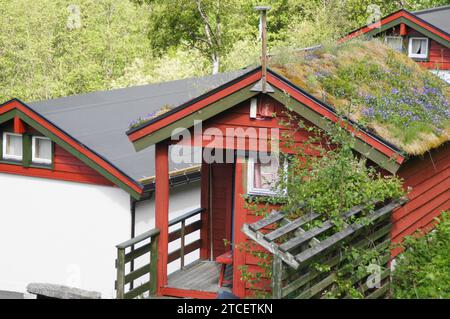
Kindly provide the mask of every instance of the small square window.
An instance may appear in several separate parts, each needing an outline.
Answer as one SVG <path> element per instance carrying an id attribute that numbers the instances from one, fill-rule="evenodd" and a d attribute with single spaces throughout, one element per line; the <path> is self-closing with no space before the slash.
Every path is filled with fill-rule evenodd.
<path id="1" fill-rule="evenodd" d="M 50 139 L 43 137 L 41 137 L 33 136 L 32 143 L 32 162 L 36 163 L 45 164 L 51 164 L 52 162 L 52 143 Z"/>
<path id="2" fill-rule="evenodd" d="M 401 52 L 402 52 L 403 48 L 403 38 L 398 36 L 387 36 L 385 39 L 386 44 L 391 48 L 394 50 Z"/>
<path id="3" fill-rule="evenodd" d="M 408 55 L 412 58 L 419 58 L 426 59 L 428 56 L 428 38 L 410 38 L 409 41 Z"/>
<path id="4" fill-rule="evenodd" d="M 255 195 L 276 195 L 276 188 L 279 177 L 279 171 L 280 167 L 279 158 L 272 156 L 270 160 L 266 163 L 249 157 L 248 164 L 248 194 Z"/>
<path id="5" fill-rule="evenodd" d="M 23 156 L 23 150 L 22 135 L 20 134 L 9 133 L 5 132 L 3 135 L 3 158 L 6 159 L 16 160 L 21 161 Z"/>

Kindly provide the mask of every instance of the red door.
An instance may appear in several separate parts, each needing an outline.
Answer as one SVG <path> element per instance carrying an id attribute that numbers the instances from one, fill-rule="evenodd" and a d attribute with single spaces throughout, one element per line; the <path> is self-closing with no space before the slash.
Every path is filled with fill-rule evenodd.
<path id="1" fill-rule="evenodd" d="M 212 249 L 214 261 L 217 256 L 218 256 L 230 250 L 229 244 L 225 247 L 224 239 L 230 242 L 232 238 L 232 218 L 233 196 L 233 180 L 234 168 L 233 164 L 225 163 L 213 163 L 211 166 L 211 199 L 212 234 Z"/>

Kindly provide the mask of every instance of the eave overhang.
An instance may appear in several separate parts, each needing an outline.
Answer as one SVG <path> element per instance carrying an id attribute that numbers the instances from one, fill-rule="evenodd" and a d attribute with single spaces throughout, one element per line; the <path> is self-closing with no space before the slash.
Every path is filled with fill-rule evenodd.
<path id="1" fill-rule="evenodd" d="M 340 40 L 340 43 L 362 35 L 373 36 L 399 25 L 402 23 L 423 34 L 443 45 L 450 49 L 450 36 L 446 31 L 442 30 L 422 19 L 416 16 L 412 13 L 406 10 L 402 9 L 384 17 L 379 22 L 379 28 L 374 24 L 365 26 L 351 32 Z"/>
<path id="2" fill-rule="evenodd" d="M 139 199 L 143 191 L 143 186 L 126 174 L 106 159 L 73 137 L 44 117 L 36 112 L 20 100 L 14 99 L 0 105 L 0 123 L 4 122 L 17 117 L 32 127 L 38 130 L 68 152 L 96 171 L 111 182 L 124 190 L 134 198 Z"/>
<path id="3" fill-rule="evenodd" d="M 252 91 L 253 86 L 261 79 L 261 68 L 256 68 L 243 76 L 180 106 L 126 133 L 137 151 L 138 151 L 170 138 L 174 128 L 191 128 L 194 124 L 194 120 L 206 120 L 233 107 L 239 103 L 260 93 Z M 290 103 L 293 111 L 324 130 L 329 130 L 331 122 L 339 123 L 356 137 L 355 150 L 392 173 L 396 172 L 406 157 L 398 148 L 350 120 L 338 115 L 334 108 L 315 98 L 269 68 L 267 79 L 274 92 L 268 94 L 283 104 Z"/>

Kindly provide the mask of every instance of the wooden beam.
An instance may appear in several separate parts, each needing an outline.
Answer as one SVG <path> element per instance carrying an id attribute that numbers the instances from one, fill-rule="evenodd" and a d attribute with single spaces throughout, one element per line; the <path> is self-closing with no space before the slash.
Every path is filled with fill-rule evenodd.
<path id="1" fill-rule="evenodd" d="M 17 116 L 15 116 L 14 119 L 13 128 L 14 126 L 14 133 L 19 134 L 24 134 L 26 131 L 26 127 L 22 120 Z"/>
<path id="2" fill-rule="evenodd" d="M 155 225 L 160 231 L 160 236 L 158 246 L 157 278 L 158 285 L 156 294 L 161 295 L 161 288 L 167 285 L 168 279 L 167 275 L 168 253 L 168 235 L 169 195 L 169 166 L 168 143 L 161 142 L 156 144 L 155 163 L 156 178 L 155 185 Z"/>
<path id="3" fill-rule="evenodd" d="M 209 244 L 209 234 L 208 230 L 210 226 L 209 225 L 209 218 L 210 188 L 209 182 L 210 180 L 210 165 L 203 160 L 202 159 L 201 172 L 201 207 L 205 209 L 204 213 L 201 216 L 201 220 L 202 226 L 200 232 L 200 236 L 202 243 L 200 250 L 200 259 L 207 259 L 210 257 L 209 254 L 210 249 Z"/>
<path id="4" fill-rule="evenodd" d="M 233 107 L 242 102 L 251 98 L 259 93 L 250 91 L 251 88 L 254 83 L 241 89 L 240 90 L 222 98 L 216 102 L 210 104 L 204 107 L 203 108 L 177 120 L 152 133 L 134 141 L 133 142 L 136 151 L 140 151 L 163 140 L 170 138 L 174 130 L 178 128 L 189 128 L 194 126 L 194 121 L 199 120 L 204 121 L 212 117 Z"/>
<path id="5" fill-rule="evenodd" d="M 400 36 L 406 36 L 407 34 L 407 28 L 405 23 L 401 23 L 400 26 L 400 30 L 399 32 Z"/>

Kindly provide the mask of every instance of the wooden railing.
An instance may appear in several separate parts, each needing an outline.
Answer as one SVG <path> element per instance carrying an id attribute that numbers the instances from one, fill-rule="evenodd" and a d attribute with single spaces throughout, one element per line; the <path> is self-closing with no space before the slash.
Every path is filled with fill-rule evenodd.
<path id="1" fill-rule="evenodd" d="M 345 278 L 346 284 L 350 285 L 364 297 L 368 299 L 385 297 L 389 290 L 390 282 L 390 272 L 388 263 L 390 259 L 390 232 L 392 225 L 390 219 L 392 211 L 407 202 L 406 197 L 385 202 L 374 202 L 374 210 L 364 214 L 365 209 L 371 205 L 362 205 L 354 207 L 342 215 L 346 225 L 341 229 L 336 229 L 332 220 L 319 222 L 317 226 L 304 229 L 304 226 L 309 225 L 320 217 L 318 213 L 310 212 L 294 220 L 288 220 L 285 213 L 275 211 L 267 217 L 254 223 L 244 225 L 243 231 L 248 237 L 273 254 L 272 283 L 272 299 L 293 298 L 326 298 L 329 293 L 336 292 L 339 288 L 336 282 Z M 379 286 L 369 288 L 367 284 L 368 272 L 359 273 L 354 268 L 361 265 L 354 261 L 350 264 L 346 264 L 350 255 L 344 246 L 372 252 L 377 251 L 380 255 L 376 262 L 381 269 Z M 313 264 L 324 265 L 325 270 L 321 271 L 311 266 Z M 347 298 L 351 296 L 339 293 L 338 297 Z M 363 215 L 366 222 L 359 220 Z"/>
<path id="2" fill-rule="evenodd" d="M 201 248 L 202 243 L 202 239 L 200 238 L 186 245 L 186 236 L 196 231 L 201 229 L 202 225 L 202 220 L 197 220 L 186 225 L 186 221 L 191 218 L 197 215 L 200 215 L 204 211 L 203 207 L 195 210 L 182 215 L 176 218 L 169 222 L 169 227 L 176 226 L 174 225 L 180 224 L 180 227 L 175 230 L 170 232 L 168 242 L 170 243 L 180 239 L 180 248 L 174 251 L 169 253 L 168 258 L 168 264 L 180 258 L 180 269 L 183 269 L 185 265 L 185 256 L 190 253 L 196 250 Z"/>
<path id="3" fill-rule="evenodd" d="M 117 267 L 116 296 L 117 299 L 132 299 L 147 293 L 155 295 L 157 287 L 157 265 L 159 229 L 153 229 L 135 237 L 116 246 L 117 252 L 116 269 Z M 176 218 L 169 222 L 169 227 L 175 226 L 180 223 L 180 227 L 168 233 L 169 243 L 180 239 L 180 248 L 168 254 L 168 264 L 180 258 L 181 269 L 183 269 L 185 264 L 185 256 L 201 247 L 202 242 L 201 238 L 194 241 L 186 245 L 186 236 L 196 231 L 201 229 L 202 223 L 201 219 L 192 222 L 186 225 L 187 220 L 202 213 L 205 209 L 199 208 Z M 150 257 L 149 262 L 143 266 L 135 270 L 134 267 L 136 260 L 148 253 Z M 134 282 L 140 278 L 149 275 L 149 281 L 134 288 Z M 127 284 L 130 287 L 126 290 Z M 129 269 L 127 274 L 127 268 Z"/>
<path id="4" fill-rule="evenodd" d="M 157 264 L 159 229 L 153 229 L 116 246 L 118 255 L 117 254 L 116 266 L 117 270 L 116 291 L 116 299 L 130 299 L 135 298 L 147 292 L 151 295 L 155 294 L 157 286 Z M 150 259 L 149 263 L 135 270 L 131 267 L 129 273 L 126 275 L 127 264 L 134 264 L 135 260 L 148 253 L 150 253 Z M 149 280 L 143 284 L 136 287 L 134 287 L 133 282 L 138 279 L 149 274 Z M 131 284 L 129 290 L 125 292 L 127 284 Z M 139 247 L 135 249 L 136 245 L 140 245 Z"/>

